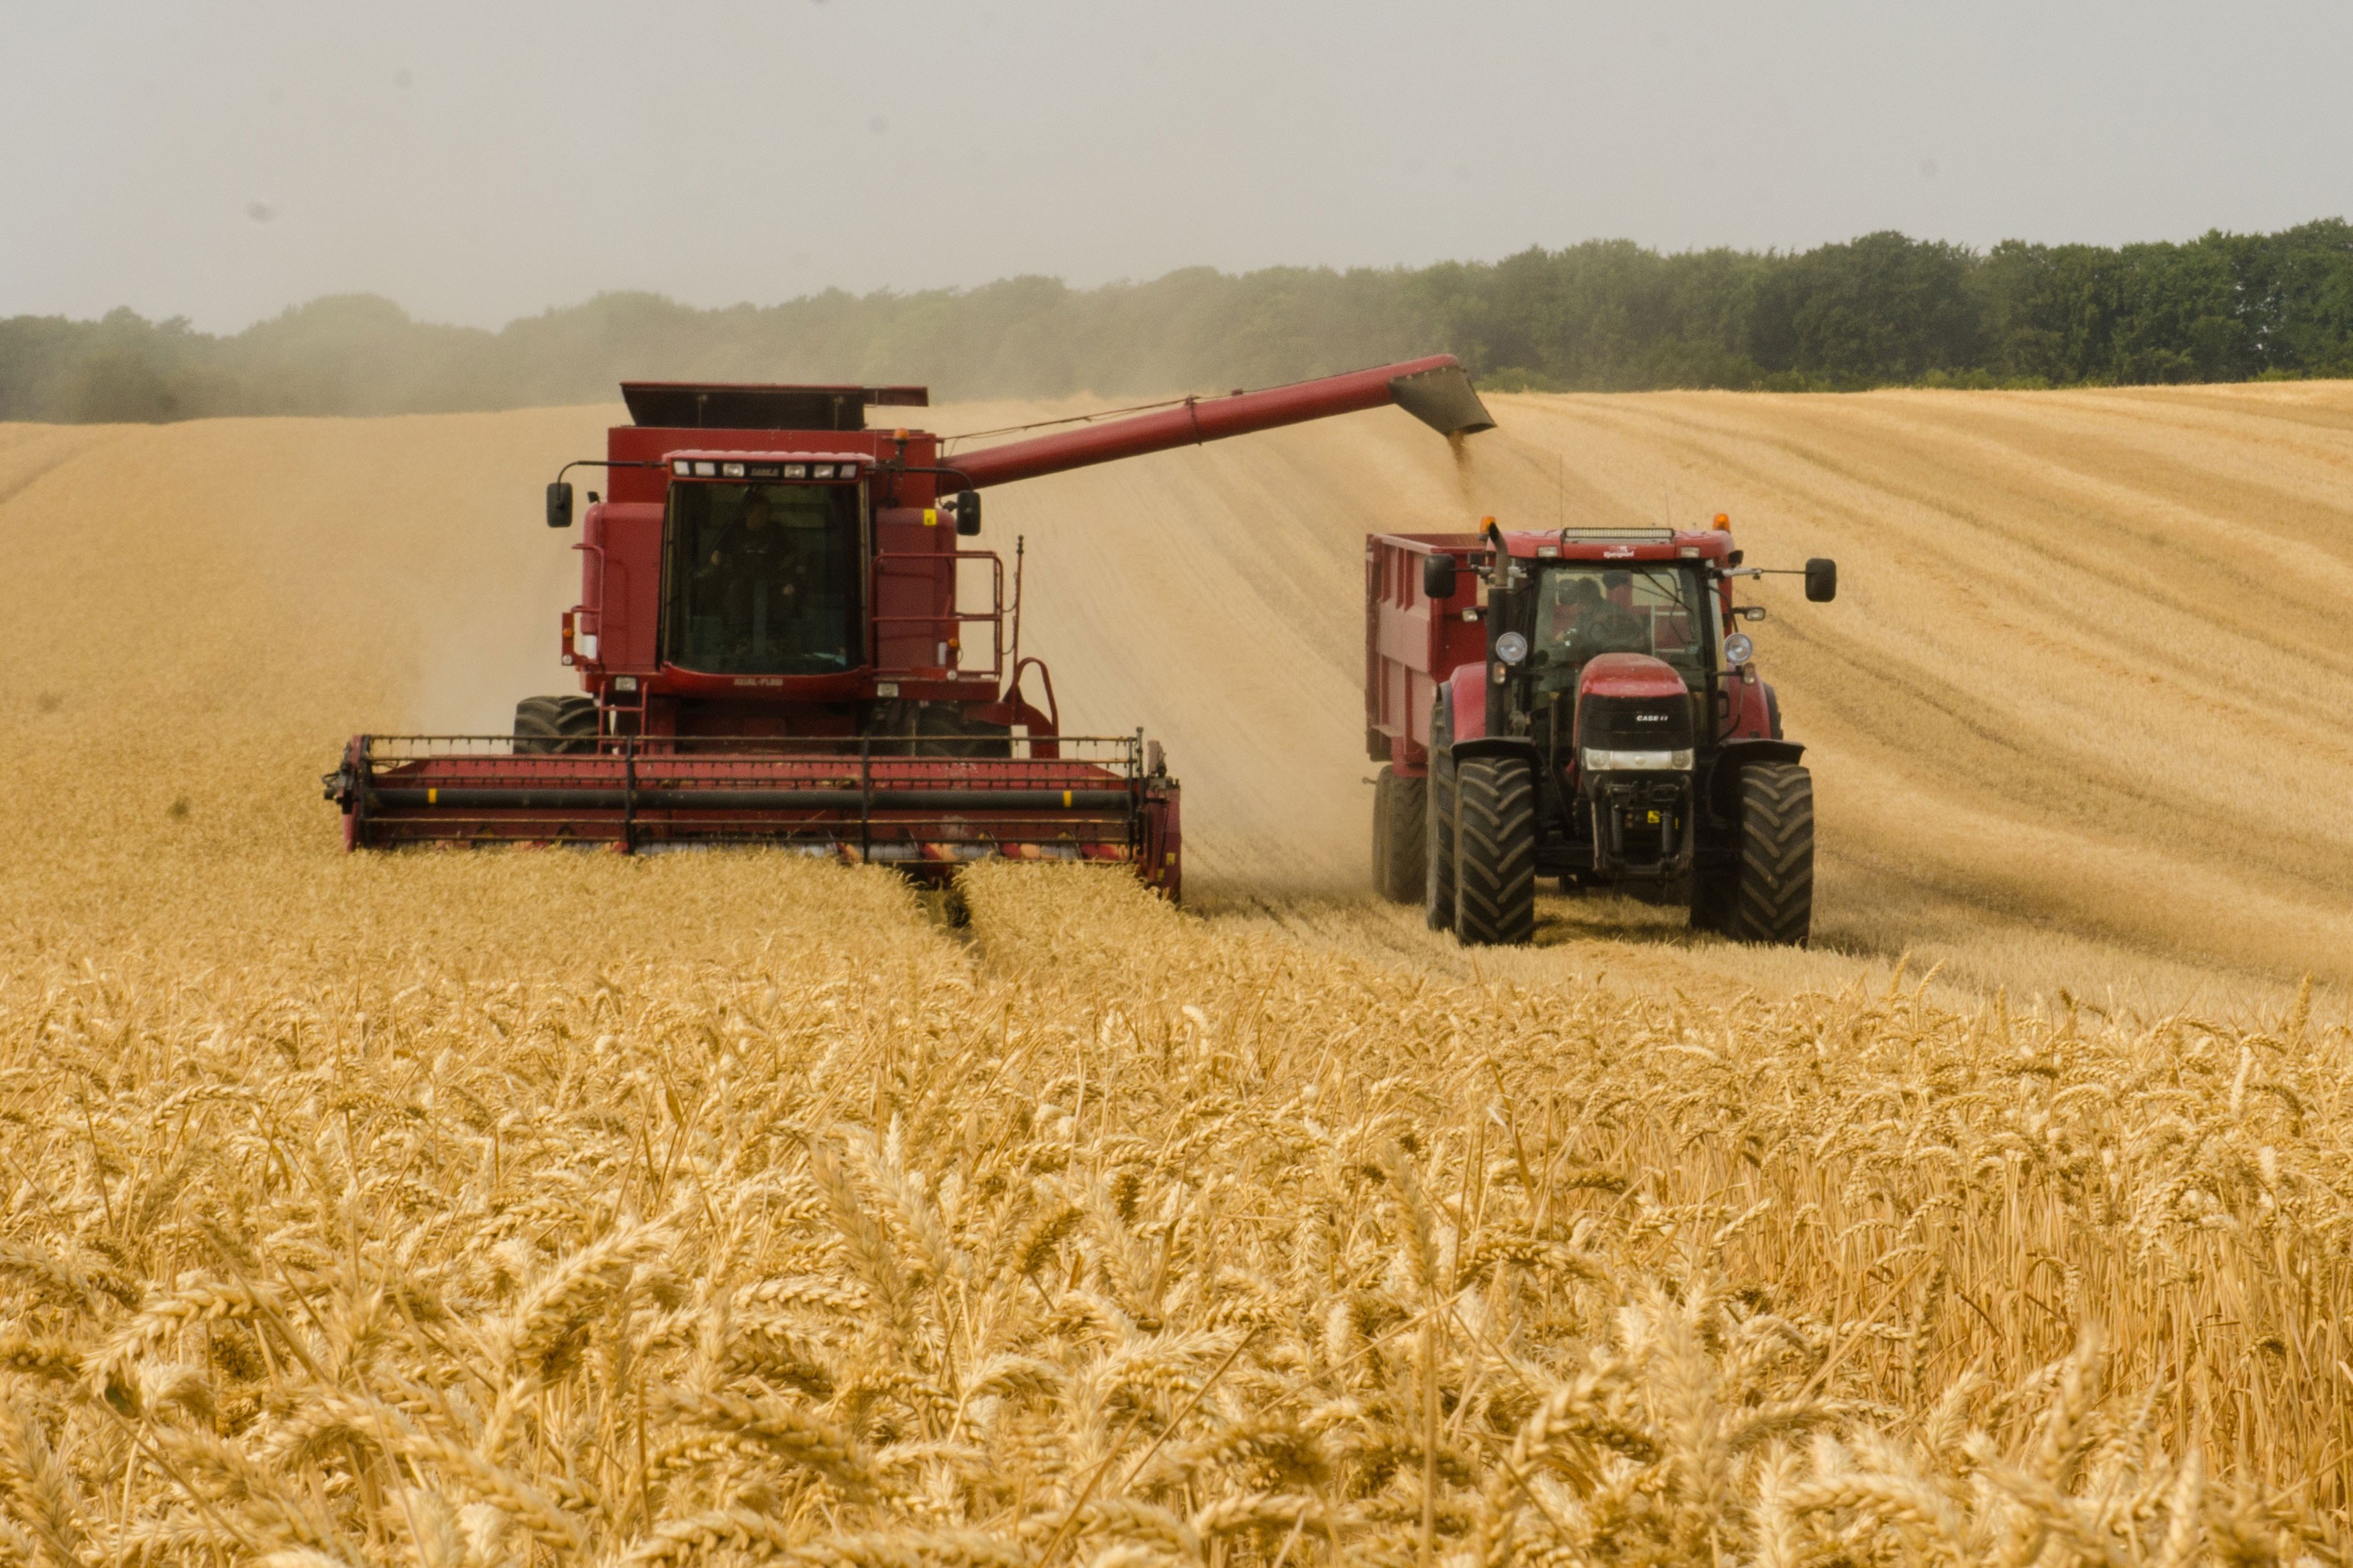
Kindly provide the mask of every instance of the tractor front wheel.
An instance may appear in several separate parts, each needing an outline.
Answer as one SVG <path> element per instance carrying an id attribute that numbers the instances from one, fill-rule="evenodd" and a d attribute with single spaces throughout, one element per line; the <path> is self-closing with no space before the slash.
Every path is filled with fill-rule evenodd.
<path id="1" fill-rule="evenodd" d="M 1389 767 L 1384 767 L 1376 782 L 1373 836 L 1373 882 L 1380 896 L 1392 902 L 1409 903 L 1424 894 L 1425 871 L 1423 864 L 1427 829 L 1426 779 L 1398 775 Z"/>
<path id="2" fill-rule="evenodd" d="M 518 755 L 593 752 L 599 731 L 598 712 L 594 699 L 583 693 L 524 698 L 516 706 L 512 748 Z"/>
<path id="3" fill-rule="evenodd" d="M 1537 809 L 1534 772 L 1526 761 L 1517 757 L 1476 757 L 1458 763 L 1455 784 L 1457 937 L 1467 945 L 1514 945 L 1534 940 Z"/>
<path id="4" fill-rule="evenodd" d="M 1813 875 L 1814 817 L 1810 774 L 1803 765 L 1764 762 L 1742 768 L 1738 782 L 1738 866 L 1728 888 L 1717 884 L 1706 893 L 1694 891 L 1694 925 L 1702 927 L 1704 898 L 1715 929 L 1736 942 L 1802 946 L 1809 941 Z M 1709 889 L 1709 879 L 1702 878 L 1697 887 Z"/>

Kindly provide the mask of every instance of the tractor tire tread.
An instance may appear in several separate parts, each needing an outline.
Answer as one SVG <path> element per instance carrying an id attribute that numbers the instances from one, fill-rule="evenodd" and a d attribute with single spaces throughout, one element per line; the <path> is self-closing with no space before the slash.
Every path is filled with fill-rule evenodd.
<path id="1" fill-rule="evenodd" d="M 1456 777 L 1457 936 L 1463 943 L 1476 945 L 1523 945 L 1534 941 L 1537 804 L 1535 773 L 1526 762 L 1515 757 L 1479 757 L 1459 763 Z"/>
<path id="2" fill-rule="evenodd" d="M 1452 931 L 1457 918 L 1455 811 L 1453 781 L 1434 761 L 1425 788 L 1424 901 L 1426 927 L 1434 931 Z"/>
<path id="3" fill-rule="evenodd" d="M 1398 775 L 1385 766 L 1377 784 L 1375 831 L 1376 887 L 1383 898 L 1391 902 L 1412 903 L 1425 893 L 1424 855 L 1427 811 L 1425 778 Z"/>
<path id="4" fill-rule="evenodd" d="M 1739 866 L 1728 907 L 1725 909 L 1722 931 L 1734 941 L 1804 947 L 1810 939 L 1813 876 L 1814 807 L 1810 771 L 1796 763 L 1765 763 L 1742 768 L 1740 779 Z"/>

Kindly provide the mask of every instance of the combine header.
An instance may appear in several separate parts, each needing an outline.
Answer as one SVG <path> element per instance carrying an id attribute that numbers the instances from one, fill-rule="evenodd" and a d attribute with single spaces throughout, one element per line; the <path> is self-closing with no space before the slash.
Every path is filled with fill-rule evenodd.
<path id="1" fill-rule="evenodd" d="M 1113 737 L 1065 737 L 1045 664 L 1019 652 L 1020 579 L 993 552 L 962 547 L 981 527 L 980 490 L 992 485 L 1395 403 L 1450 436 L 1492 425 L 1455 359 L 1440 356 L 1262 391 L 1195 399 L 950 457 L 925 431 L 866 428 L 868 409 L 925 406 L 925 388 L 634 384 L 622 387 L 634 423 L 609 430 L 607 458 L 567 465 L 607 468 L 610 500 L 587 496 L 580 603 L 562 617 L 563 658 L 580 672 L 582 693 L 522 700 L 510 737 L 354 737 L 326 784 L 350 847 L 597 843 L 630 852 L 761 842 L 935 873 L 992 856 L 1125 862 L 1173 899 L 1180 889 L 1179 787 L 1143 731 Z M 575 494 L 561 472 L 546 491 L 547 525 L 571 526 Z"/>

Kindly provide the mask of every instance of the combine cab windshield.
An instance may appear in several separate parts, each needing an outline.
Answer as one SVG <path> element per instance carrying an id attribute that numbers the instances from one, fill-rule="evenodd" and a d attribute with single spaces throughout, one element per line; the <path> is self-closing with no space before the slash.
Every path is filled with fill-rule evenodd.
<path id="1" fill-rule="evenodd" d="M 1710 620 L 1699 574 L 1679 565 L 1569 562 L 1545 569 L 1536 592 L 1530 655 L 1541 691 L 1573 690 L 1585 661 L 1601 653 L 1631 652 L 1654 656 L 1675 668 L 1694 689 L 1702 686 L 1706 676 Z"/>
<path id="2" fill-rule="evenodd" d="M 664 659 L 684 669 L 714 674 L 818 675 L 838 672 L 864 663 L 860 607 L 862 556 L 860 488 L 855 484 L 741 485 L 694 483 L 672 485 L 668 516 Z"/>

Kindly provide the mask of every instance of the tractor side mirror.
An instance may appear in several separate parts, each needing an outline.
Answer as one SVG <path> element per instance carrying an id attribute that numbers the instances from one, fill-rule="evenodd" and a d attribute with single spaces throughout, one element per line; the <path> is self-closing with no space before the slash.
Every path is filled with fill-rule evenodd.
<path id="1" fill-rule="evenodd" d="M 1832 602 L 1836 597 L 1838 584 L 1837 563 L 1831 558 L 1810 558 L 1805 566 L 1805 594 L 1809 601 L 1818 603 Z"/>
<path id="2" fill-rule="evenodd" d="M 1455 559 L 1450 554 L 1434 554 L 1424 558 L 1422 568 L 1422 587 L 1425 596 L 1434 602 L 1451 598 L 1457 591 L 1457 568 Z"/>
<path id="3" fill-rule="evenodd" d="M 976 490 L 966 489 L 949 496 L 942 505 L 954 517 L 956 534 L 966 537 L 976 536 L 981 531 L 981 499 Z"/>
<path id="4" fill-rule="evenodd" d="M 547 526 L 553 529 L 569 528 L 573 522 L 574 493 L 571 483 L 559 480 L 549 484 L 546 489 L 545 519 Z"/>

